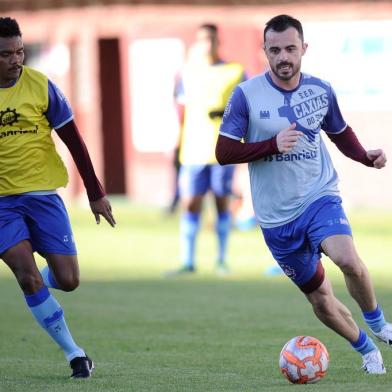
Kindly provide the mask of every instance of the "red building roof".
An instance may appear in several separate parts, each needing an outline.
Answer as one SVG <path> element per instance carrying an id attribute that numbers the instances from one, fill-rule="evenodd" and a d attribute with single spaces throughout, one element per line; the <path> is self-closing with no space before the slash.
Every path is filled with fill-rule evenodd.
<path id="1" fill-rule="evenodd" d="M 252 5 L 256 6 L 269 5 L 274 5 L 292 3 L 301 4 L 323 2 L 322 0 L 264 0 L 0 0 L 0 12 L 19 10 L 36 10 L 71 7 L 81 7 L 103 5 L 112 5 L 116 4 L 127 5 L 208 5 L 234 5 L 239 6 Z M 382 2 L 382 0 L 330 0 L 329 3 L 372 2 L 370 3 Z"/>

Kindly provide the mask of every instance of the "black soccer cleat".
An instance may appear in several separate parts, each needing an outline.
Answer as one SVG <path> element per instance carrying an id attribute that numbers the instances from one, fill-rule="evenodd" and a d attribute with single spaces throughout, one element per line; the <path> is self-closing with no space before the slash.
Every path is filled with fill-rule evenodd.
<path id="1" fill-rule="evenodd" d="M 75 379 L 76 378 L 89 378 L 91 375 L 94 368 L 94 364 L 92 360 L 87 356 L 85 357 L 77 357 L 71 360 L 70 362 L 70 366 L 72 369 L 72 373 L 70 377 Z"/>
<path id="2" fill-rule="evenodd" d="M 195 268 L 192 266 L 183 266 L 179 268 L 174 270 L 170 270 L 165 272 L 165 277 L 170 278 L 184 276 L 190 275 L 194 275 L 195 271 Z"/>

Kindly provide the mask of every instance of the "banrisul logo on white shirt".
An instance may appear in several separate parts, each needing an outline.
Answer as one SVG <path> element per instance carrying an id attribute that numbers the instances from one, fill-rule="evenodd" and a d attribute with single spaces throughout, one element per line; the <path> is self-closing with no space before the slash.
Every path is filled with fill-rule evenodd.
<path id="1" fill-rule="evenodd" d="M 305 133 L 311 143 L 315 140 L 315 135 L 319 132 L 321 124 L 328 110 L 328 95 L 325 88 L 312 84 L 307 84 L 301 86 L 298 90 L 286 96 L 286 104 L 278 109 L 279 115 L 282 117 L 287 117 L 291 124 L 295 122 L 297 124 L 296 129 Z"/>

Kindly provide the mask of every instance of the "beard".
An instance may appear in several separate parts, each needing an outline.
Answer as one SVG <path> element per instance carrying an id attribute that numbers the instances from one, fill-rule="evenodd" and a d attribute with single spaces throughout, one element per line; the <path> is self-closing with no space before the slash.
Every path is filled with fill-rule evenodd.
<path id="1" fill-rule="evenodd" d="M 282 62 L 276 66 L 271 68 L 272 71 L 277 78 L 283 81 L 288 81 L 290 80 L 299 73 L 300 69 L 300 64 L 294 66 L 294 64 L 287 62 Z M 283 71 L 281 70 L 285 67 L 289 67 Z"/>

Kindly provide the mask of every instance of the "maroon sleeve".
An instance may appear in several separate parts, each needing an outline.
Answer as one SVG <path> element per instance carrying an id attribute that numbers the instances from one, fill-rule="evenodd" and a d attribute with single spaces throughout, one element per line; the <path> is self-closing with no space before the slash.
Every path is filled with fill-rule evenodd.
<path id="1" fill-rule="evenodd" d="M 276 141 L 276 136 L 270 139 L 264 141 L 251 143 L 243 143 L 240 141 L 221 135 L 219 135 L 215 151 L 216 159 L 221 165 L 232 164 L 245 163 L 257 160 L 273 154 L 279 153 Z"/>
<path id="2" fill-rule="evenodd" d="M 95 201 L 105 196 L 105 192 L 96 175 L 93 166 L 86 146 L 82 138 L 74 121 L 70 121 L 56 131 L 60 138 L 68 148 L 74 160 L 86 188 L 89 201 Z"/>
<path id="3" fill-rule="evenodd" d="M 330 139 L 344 155 L 369 167 L 373 167 L 373 163 L 367 156 L 366 151 L 360 143 L 358 139 L 350 126 L 347 126 L 344 131 L 338 134 L 334 134 L 328 133 L 327 134 Z"/>

